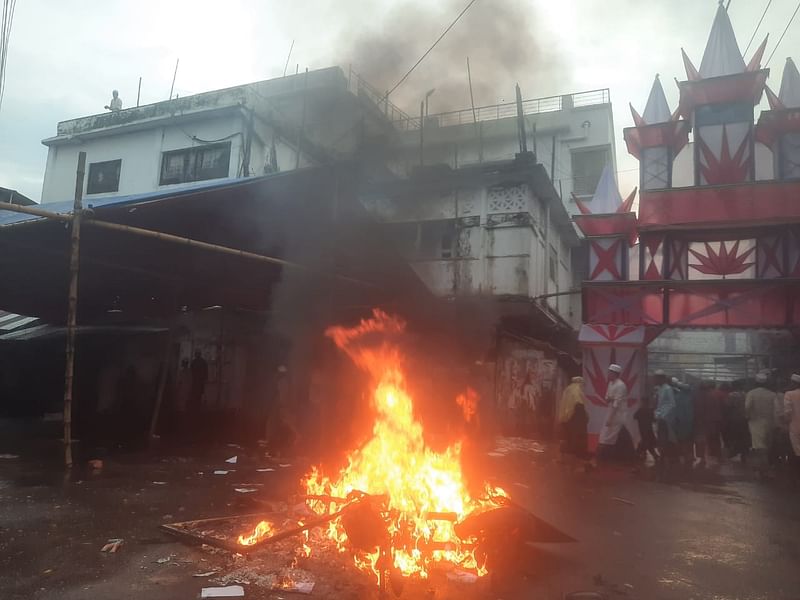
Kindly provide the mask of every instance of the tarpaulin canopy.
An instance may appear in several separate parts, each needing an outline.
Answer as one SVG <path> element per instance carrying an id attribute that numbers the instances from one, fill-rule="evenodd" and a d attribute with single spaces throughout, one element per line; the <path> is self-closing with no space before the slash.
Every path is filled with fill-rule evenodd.
<path id="1" fill-rule="evenodd" d="M 133 318 L 167 316 L 179 310 L 219 305 L 248 310 L 265 310 L 272 306 L 278 282 L 296 298 L 295 307 L 305 302 L 369 302 L 405 294 L 427 293 L 408 265 L 395 256 L 356 197 L 356 176 L 348 165 L 299 170 L 261 177 L 222 181 L 181 190 L 86 200 L 83 207 L 91 208 L 90 218 L 157 231 L 302 264 L 304 268 L 289 268 L 118 231 L 88 226 L 82 227 L 79 302 L 79 323 L 112 312 Z M 0 211 L 0 308 L 40 317 L 54 324 L 63 323 L 67 310 L 69 229 L 63 222 Z M 68 213 L 72 202 L 43 205 L 44 209 Z"/>

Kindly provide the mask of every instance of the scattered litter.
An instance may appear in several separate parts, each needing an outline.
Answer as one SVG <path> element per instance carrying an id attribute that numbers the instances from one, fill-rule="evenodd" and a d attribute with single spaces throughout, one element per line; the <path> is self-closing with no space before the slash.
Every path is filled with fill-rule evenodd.
<path id="1" fill-rule="evenodd" d="M 276 470 L 273 468 L 264 468 L 260 469 L 257 469 L 257 472 L 273 472 Z"/>
<path id="2" fill-rule="evenodd" d="M 235 488 L 235 491 L 239 493 L 252 493 L 258 491 L 256 488 Z"/>
<path id="3" fill-rule="evenodd" d="M 495 452 L 503 456 L 512 452 L 543 453 L 546 451 L 546 446 L 536 441 L 525 438 L 515 437 L 501 437 L 496 437 L 495 444 L 495 448 L 489 454 L 491 457 Z"/>
<path id="4" fill-rule="evenodd" d="M 447 573 L 447 579 L 454 582 L 468 584 L 473 584 L 477 581 L 478 577 L 476 574 L 466 571 L 455 570 Z"/>
<path id="5" fill-rule="evenodd" d="M 633 585 L 629 583 L 626 583 L 622 586 L 628 590 L 632 591 L 634 588 L 634 586 Z"/>
<path id="6" fill-rule="evenodd" d="M 527 485 L 522 483 L 516 482 L 512 485 L 514 485 L 518 487 L 526 489 L 530 489 L 530 486 Z"/>
<path id="7" fill-rule="evenodd" d="M 43 571 L 43 574 L 49 574 L 53 572 L 53 569 L 47 569 Z"/>
<path id="8" fill-rule="evenodd" d="M 169 556 L 157 559 L 155 562 L 159 564 L 164 564 L 169 562 L 174 559 L 175 555 L 174 554 L 170 554 Z"/>
<path id="9" fill-rule="evenodd" d="M 291 464 L 287 463 L 283 464 L 279 464 L 279 467 L 283 468 L 287 468 L 292 466 Z"/>
<path id="10" fill-rule="evenodd" d="M 628 505 L 635 506 L 635 503 L 629 500 L 627 500 L 623 498 L 614 496 L 613 498 L 612 496 L 612 500 Z"/>
<path id="11" fill-rule="evenodd" d="M 244 597 L 244 590 L 242 586 L 238 585 L 229 585 L 231 586 L 208 588 L 202 588 L 201 593 L 201 598 L 235 597 Z"/>
<path id="12" fill-rule="evenodd" d="M 19 455 L 18 455 L 6 453 L 4 454 L 0 454 L 0 459 L 15 459 L 19 458 Z"/>
<path id="13" fill-rule="evenodd" d="M 170 514 L 165 514 L 164 516 L 163 514 L 162 520 L 169 521 L 173 519 L 174 519 L 174 515 Z"/>
<path id="14" fill-rule="evenodd" d="M 216 470 L 212 473 L 215 475 L 226 475 L 231 471 L 225 470 Z"/>
<path id="15" fill-rule="evenodd" d="M 99 470 L 103 468 L 103 461 L 99 459 L 93 459 L 88 461 L 88 465 L 94 470 Z"/>
<path id="16" fill-rule="evenodd" d="M 107 543 L 101 548 L 101 552 L 105 552 L 116 553 L 121 546 L 124 542 L 124 540 L 120 538 L 112 538 L 108 539 Z"/>
<path id="17" fill-rule="evenodd" d="M 265 578 L 268 587 L 273 590 L 277 590 L 307 594 L 311 594 L 314 588 L 315 584 L 311 574 L 307 571 L 301 569 L 291 568 L 285 568 L 276 573 L 268 574 Z"/>
<path id="18" fill-rule="evenodd" d="M 236 464 L 238 460 L 238 456 L 234 456 L 225 460 L 226 463 L 235 464 Z"/>
<path id="19" fill-rule="evenodd" d="M 167 485 L 167 482 L 161 481 L 153 481 L 152 483 L 155 485 Z"/>
<path id="20" fill-rule="evenodd" d="M 216 569 L 211 571 L 200 573 L 195 573 L 191 576 L 196 577 L 208 577 L 213 575 L 217 573 Z"/>

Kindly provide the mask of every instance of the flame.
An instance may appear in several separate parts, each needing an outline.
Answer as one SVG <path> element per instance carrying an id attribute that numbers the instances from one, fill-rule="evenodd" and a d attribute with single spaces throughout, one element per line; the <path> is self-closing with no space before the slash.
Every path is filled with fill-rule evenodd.
<path id="1" fill-rule="evenodd" d="M 248 546 L 253 545 L 263 538 L 271 536 L 275 530 L 272 523 L 265 521 L 261 521 L 255 528 L 252 534 L 248 536 L 244 535 L 240 535 L 237 542 L 241 545 Z"/>
<path id="2" fill-rule="evenodd" d="M 425 444 L 422 424 L 414 417 L 414 403 L 407 389 L 402 355 L 398 347 L 388 341 L 386 336 L 405 331 L 404 321 L 375 309 L 372 317 L 353 328 L 333 327 L 326 333 L 358 366 L 370 374 L 374 385 L 372 403 L 375 415 L 371 438 L 348 456 L 348 465 L 333 479 L 314 467 L 304 481 L 308 495 L 324 495 L 340 499 L 357 492 L 386 497 L 381 514 L 387 525 L 392 548 L 382 549 L 391 565 L 405 575 L 426 578 L 434 563 L 445 562 L 483 574 L 487 571 L 476 561 L 471 540 L 460 540 L 455 532 L 455 524 L 474 511 L 494 505 L 491 498 L 506 495 L 503 490 L 484 484 L 484 499 L 472 498 L 467 490 L 461 466 L 461 443 L 457 442 L 440 452 L 435 452 Z M 378 575 L 381 549 L 367 551 L 351 548 L 357 568 Z M 346 551 L 347 535 L 340 517 L 328 523 L 327 536 L 336 542 L 340 551 Z M 341 507 L 343 501 L 326 503 L 314 500 L 308 503 L 319 514 L 329 513 Z M 464 413 L 474 414 L 475 391 L 464 397 Z M 374 334 L 382 335 L 378 341 L 374 340 Z"/>
<path id="3" fill-rule="evenodd" d="M 456 403 L 461 407 L 464 418 L 467 423 L 471 422 L 477 411 L 478 395 L 476 391 L 468 387 L 464 393 L 460 394 L 456 398 Z"/>

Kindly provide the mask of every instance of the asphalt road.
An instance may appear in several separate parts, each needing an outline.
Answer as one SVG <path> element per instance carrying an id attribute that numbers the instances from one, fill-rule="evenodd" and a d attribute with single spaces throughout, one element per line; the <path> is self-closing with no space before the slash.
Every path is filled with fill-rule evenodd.
<path id="1" fill-rule="evenodd" d="M 483 580 L 476 585 L 409 585 L 402 597 L 447 598 L 561 599 L 565 593 L 581 590 L 599 592 L 610 598 L 649 600 L 800 600 L 800 487 L 786 477 L 763 485 L 735 465 L 724 466 L 720 472 L 693 472 L 660 483 L 647 471 L 636 474 L 629 468 L 602 468 L 587 474 L 580 463 L 561 463 L 550 449 L 544 452 L 511 451 L 502 456 L 481 455 L 471 466 L 508 490 L 514 499 L 579 541 L 571 544 L 529 546 L 524 552 L 522 575 L 491 583 Z M 233 490 L 240 483 L 261 483 L 259 496 L 280 498 L 295 490 L 305 467 L 301 462 L 269 472 L 257 472 L 264 460 L 246 457 L 247 452 L 227 446 L 153 456 L 116 454 L 105 458 L 103 470 L 93 474 L 83 465 L 66 478 L 54 460 L 57 448 L 25 450 L 0 442 L 0 453 L 17 453 L 20 458 L 0 458 L 0 599 L 60 599 L 170 600 L 199 597 L 200 588 L 209 584 L 191 574 L 213 568 L 230 566 L 226 558 L 184 545 L 159 533 L 158 523 L 254 511 L 251 503 Z M 375 591 L 355 577 L 353 587 L 319 581 L 312 598 L 372 598 Z M 289 593 L 275 594 L 247 585 L 246 598 L 289 598 Z M 122 538 L 126 541 L 116 555 L 99 552 L 108 538 Z M 213 475 L 212 470 L 227 468 L 224 459 L 235 453 L 241 457 L 232 474 Z"/>

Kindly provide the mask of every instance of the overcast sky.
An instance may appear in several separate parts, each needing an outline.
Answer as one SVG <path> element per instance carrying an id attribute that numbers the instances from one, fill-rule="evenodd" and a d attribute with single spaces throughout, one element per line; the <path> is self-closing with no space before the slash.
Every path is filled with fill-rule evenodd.
<path id="1" fill-rule="evenodd" d="M 141 104 L 167 99 L 176 58 L 181 57 L 175 92 L 181 96 L 281 75 L 291 42 L 295 40 L 290 69 L 319 68 L 351 62 L 355 70 L 374 71 L 375 45 L 390 39 L 393 45 L 387 72 L 408 69 L 467 0 L 408 1 L 398 0 L 296 0 L 158 0 L 86 2 L 78 0 L 17 0 L 8 59 L 5 95 L 0 113 L 0 186 L 14 188 L 39 201 L 47 151 L 40 141 L 55 134 L 57 121 L 101 112 L 116 87 L 126 107 L 135 104 L 138 78 L 143 77 Z M 626 154 L 621 129 L 631 124 L 628 101 L 642 111 L 655 73 L 660 73 L 672 110 L 678 100 L 674 78 L 685 79 L 680 52 L 682 46 L 698 68 L 718 0 L 479 0 L 394 97 L 401 108 L 412 110 L 417 91 L 437 87 L 438 79 L 463 77 L 463 88 L 433 95 L 430 108 L 467 108 L 467 89 L 461 54 L 470 53 L 474 81 L 491 83 L 481 88 L 480 105 L 513 98 L 513 85 L 518 80 L 527 98 L 609 87 L 614 108 L 619 177 L 623 196 L 637 183 L 637 162 Z M 749 58 L 766 33 L 771 34 L 765 59 L 771 52 L 797 4 L 794 0 L 774 0 L 745 59 Z M 732 0 L 729 13 L 743 52 L 768 0 Z M 800 59 L 800 17 L 796 18 L 770 64 L 773 74 L 768 83 L 777 91 L 786 56 Z"/>

